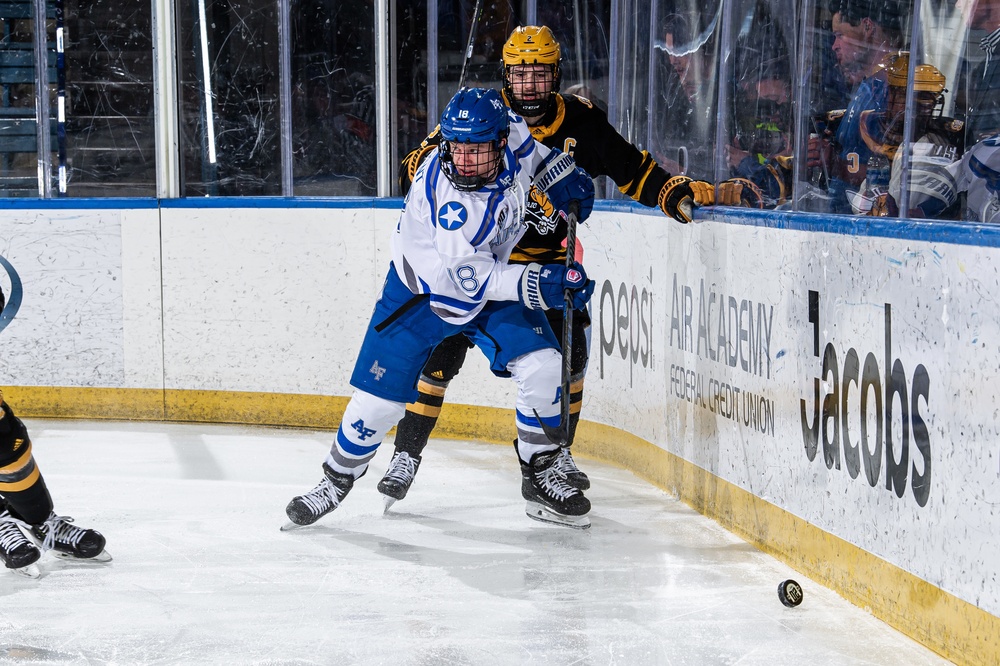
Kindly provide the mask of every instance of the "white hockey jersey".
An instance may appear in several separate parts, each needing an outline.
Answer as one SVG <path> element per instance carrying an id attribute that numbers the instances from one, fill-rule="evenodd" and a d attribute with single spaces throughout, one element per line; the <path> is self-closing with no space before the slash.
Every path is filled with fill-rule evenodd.
<path id="1" fill-rule="evenodd" d="M 521 118 L 511 112 L 509 134 L 501 171 L 496 181 L 476 191 L 464 192 L 455 188 L 442 171 L 438 150 L 433 151 L 416 173 L 393 238 L 393 263 L 400 278 L 414 294 L 430 294 L 432 311 L 448 323 L 463 324 L 475 317 L 489 300 L 518 300 L 518 284 L 525 266 L 507 264 L 512 250 L 527 228 L 523 219 L 527 193 L 537 171 L 551 151 L 533 139 L 528 128 Z"/>
<path id="2" fill-rule="evenodd" d="M 1000 223 L 1000 133 L 986 138 L 969 149 L 960 163 L 961 168 L 958 178 L 959 187 L 967 192 L 967 207 L 965 219 L 987 223 Z"/>

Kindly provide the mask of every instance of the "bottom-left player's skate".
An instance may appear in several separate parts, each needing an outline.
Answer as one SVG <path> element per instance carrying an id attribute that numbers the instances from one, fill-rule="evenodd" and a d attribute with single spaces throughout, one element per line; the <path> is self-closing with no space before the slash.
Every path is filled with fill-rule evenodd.
<path id="1" fill-rule="evenodd" d="M 8 511 L 4 510 L 0 514 L 0 557 L 3 561 L 5 567 L 30 578 L 36 578 L 41 574 L 36 564 L 41 555 L 39 549 L 27 538 L 18 524 L 17 520 L 12 517 Z"/>
<path id="2" fill-rule="evenodd" d="M 112 560 L 111 556 L 105 549 L 106 539 L 101 533 L 95 530 L 76 526 L 73 518 L 65 516 L 57 516 L 54 512 L 50 512 L 48 519 L 41 525 L 32 527 L 31 533 L 40 542 L 43 551 L 51 551 L 58 557 L 67 559 L 90 560 L 97 562 L 106 562 Z"/>
<path id="3" fill-rule="evenodd" d="M 97 562 L 109 562 L 112 558 L 104 549 L 106 540 L 98 531 L 74 526 L 72 518 L 56 515 L 53 510 L 53 503 L 46 484 L 32 453 L 32 444 L 25 425 L 15 414 L 0 392 L 0 557 L 6 567 L 28 577 L 37 577 L 40 573 L 36 564 L 43 553 L 50 551 L 58 557 Z"/>

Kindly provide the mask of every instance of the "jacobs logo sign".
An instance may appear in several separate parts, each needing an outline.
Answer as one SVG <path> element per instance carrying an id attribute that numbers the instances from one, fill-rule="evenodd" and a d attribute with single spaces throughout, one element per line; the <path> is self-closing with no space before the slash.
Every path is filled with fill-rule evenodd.
<path id="1" fill-rule="evenodd" d="M 832 342 L 827 342 L 821 354 L 820 294 L 810 290 L 808 306 L 813 335 L 813 356 L 822 358 L 820 376 L 813 379 L 813 396 L 800 400 L 800 420 L 805 451 L 809 460 L 814 461 L 821 446 L 827 469 L 845 469 L 852 479 L 856 479 L 863 468 L 868 484 L 875 488 L 884 477 L 884 487 L 902 499 L 908 485 L 918 506 L 927 505 L 931 492 L 932 448 L 924 415 L 929 405 L 930 375 L 923 364 L 917 364 L 909 380 L 902 360 L 892 357 L 892 307 L 887 302 L 884 306 L 884 358 L 881 363 L 875 353 L 849 348 L 842 358 Z M 857 404 L 860 397 L 860 425 L 855 432 L 850 427 Z"/>

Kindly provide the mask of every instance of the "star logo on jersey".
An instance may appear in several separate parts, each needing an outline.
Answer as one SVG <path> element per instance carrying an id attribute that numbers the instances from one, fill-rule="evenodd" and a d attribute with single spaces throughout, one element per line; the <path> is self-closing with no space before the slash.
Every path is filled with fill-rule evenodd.
<path id="1" fill-rule="evenodd" d="M 444 229 L 452 231 L 459 229 L 466 223 L 468 214 L 464 206 L 456 202 L 448 202 L 441 206 L 438 212 L 439 223 Z"/>

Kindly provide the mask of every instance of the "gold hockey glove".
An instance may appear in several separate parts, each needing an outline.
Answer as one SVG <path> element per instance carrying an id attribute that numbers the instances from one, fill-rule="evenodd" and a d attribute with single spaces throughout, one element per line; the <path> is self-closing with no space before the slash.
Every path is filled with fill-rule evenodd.
<path id="1" fill-rule="evenodd" d="M 666 214 L 683 223 L 691 222 L 694 205 L 712 205 L 715 201 L 714 186 L 707 182 L 694 180 L 686 176 L 673 176 L 665 183 L 658 196 L 658 202 L 661 209 Z"/>
<path id="2" fill-rule="evenodd" d="M 732 178 L 720 183 L 717 189 L 717 201 L 718 205 L 758 208 L 764 208 L 763 194 L 757 185 L 745 178 Z"/>

